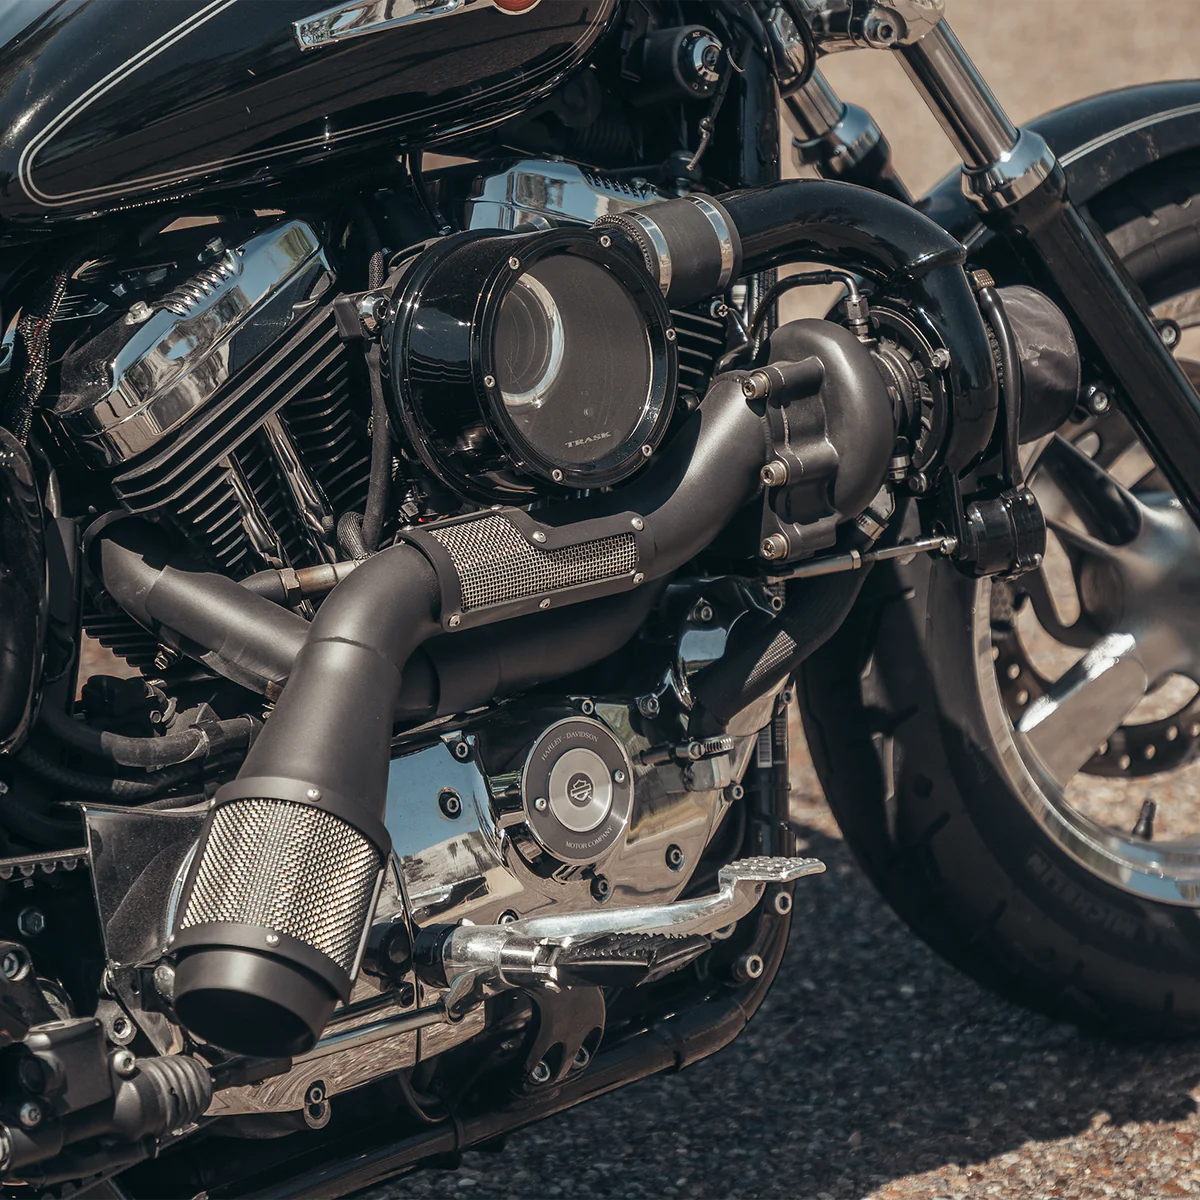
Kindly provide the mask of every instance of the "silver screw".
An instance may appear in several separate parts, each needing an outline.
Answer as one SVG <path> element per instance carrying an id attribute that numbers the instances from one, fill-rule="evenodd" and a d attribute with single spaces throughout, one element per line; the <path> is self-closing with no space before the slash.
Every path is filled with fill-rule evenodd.
<path id="1" fill-rule="evenodd" d="M 644 520 L 640 517 L 634 516 L 631 522 L 632 528 L 636 531 L 642 531 L 644 528 Z"/>
<path id="2" fill-rule="evenodd" d="M 154 986 L 159 995 L 168 1001 L 172 1001 L 174 996 L 175 976 L 174 968 L 169 963 L 161 963 L 155 967 L 153 975 Z"/>
<path id="3" fill-rule="evenodd" d="M 584 715 L 589 716 L 593 714 L 595 710 L 595 703 L 590 699 L 584 699 L 580 704 L 581 711 Z"/>
<path id="4" fill-rule="evenodd" d="M 760 548 L 760 556 L 765 559 L 772 560 L 783 558 L 788 552 L 788 540 L 783 534 L 777 533 L 770 535 L 762 541 Z"/>
<path id="5" fill-rule="evenodd" d="M 543 598 L 539 603 L 539 609 L 543 610 L 548 609 L 551 605 L 551 600 L 548 598 Z"/>
<path id="6" fill-rule="evenodd" d="M 0 969 L 7 980 L 16 980 L 22 977 L 26 967 L 25 958 L 17 951 L 6 952 L 0 962 Z"/>
<path id="7" fill-rule="evenodd" d="M 145 301 L 139 300 L 134 303 L 129 309 L 127 319 L 128 323 L 141 323 L 148 319 L 153 315 L 153 311 Z"/>
<path id="8" fill-rule="evenodd" d="M 495 377 L 489 374 L 484 377 L 484 383 L 486 388 L 491 389 L 495 387 L 496 382 Z"/>
<path id="9" fill-rule="evenodd" d="M 120 1077 L 130 1077 L 135 1073 L 137 1066 L 137 1059 L 133 1052 L 127 1049 L 122 1049 L 113 1054 L 111 1061 L 113 1069 Z"/>
<path id="10" fill-rule="evenodd" d="M 762 467 L 760 474 L 763 483 L 770 487 L 779 487 L 786 483 L 788 478 L 788 465 L 781 460 L 775 459 Z"/>
<path id="11" fill-rule="evenodd" d="M 534 801 L 534 806 L 535 810 L 542 812 L 546 810 L 548 806 L 548 800 L 544 797 L 537 797 Z"/>
<path id="12" fill-rule="evenodd" d="M 459 626 L 461 622 L 461 615 L 455 614 L 448 617 L 448 625 L 452 628 Z"/>
<path id="13" fill-rule="evenodd" d="M 520 269 L 520 260 L 515 256 L 509 258 L 508 263 L 509 267 L 514 271 Z"/>
<path id="14" fill-rule="evenodd" d="M 636 585 L 640 585 L 645 579 L 644 573 L 640 572 L 636 572 L 632 578 L 632 582 Z"/>
<path id="15" fill-rule="evenodd" d="M 454 747 L 454 755 L 461 761 L 465 761 L 469 757 L 471 752 L 469 743 L 464 740 L 459 740 Z"/>
<path id="16" fill-rule="evenodd" d="M 949 366 L 951 361 L 951 356 L 949 350 L 945 348 L 938 348 L 933 351 L 930 357 L 930 362 L 934 369 L 943 370 Z"/>
<path id="17" fill-rule="evenodd" d="M 279 935 L 274 932 L 268 932 L 265 937 L 266 944 L 273 947 L 278 945 L 280 941 Z"/>
<path id="18" fill-rule="evenodd" d="M 1107 393 L 1100 389 L 1089 390 L 1087 401 L 1087 408 L 1093 415 L 1101 415 L 1108 411 L 1111 405 L 1111 400 Z"/>
<path id="19" fill-rule="evenodd" d="M 643 444 L 641 447 L 641 453 L 644 458 L 648 458 L 652 456 L 653 452 L 653 447 L 648 444 Z"/>
<path id="20" fill-rule="evenodd" d="M 1180 339 L 1180 328 L 1172 321 L 1168 321 L 1160 326 L 1159 330 L 1160 338 L 1164 345 L 1172 349 Z"/>
<path id="21" fill-rule="evenodd" d="M 874 46 L 886 48 L 894 44 L 898 38 L 898 30 L 894 20 L 876 11 L 872 11 L 864 22 L 863 31 L 866 40 Z"/>
<path id="22" fill-rule="evenodd" d="M 759 954 L 744 954 L 737 962 L 735 966 L 735 973 L 739 979 L 746 981 L 757 979 L 761 977 L 765 968 L 763 960 Z"/>
<path id="23" fill-rule="evenodd" d="M 623 784 L 626 780 L 626 773 L 621 769 L 619 769 L 614 772 L 613 777 L 614 781 L 618 784 Z"/>
<path id="24" fill-rule="evenodd" d="M 658 698 L 652 694 L 638 698 L 637 705 L 639 712 L 646 717 L 653 717 L 658 715 L 660 710 L 660 706 Z"/>
<path id="25" fill-rule="evenodd" d="M 26 937 L 35 937 L 44 932 L 46 925 L 45 915 L 41 910 L 33 906 L 27 906 L 21 910 L 18 916 L 17 924 L 19 932 Z"/>
<path id="26" fill-rule="evenodd" d="M 8 794 L 9 790 L 9 786 L 5 781 L 0 781 L 0 796 Z"/>
<path id="27" fill-rule="evenodd" d="M 307 799 L 314 802 L 320 800 L 321 796 L 320 788 L 312 787 L 306 790 Z"/>
<path id="28" fill-rule="evenodd" d="M 554 482 L 560 483 L 564 480 L 565 476 L 564 472 L 560 469 L 556 468 L 551 471 L 551 477 Z"/>
<path id="29" fill-rule="evenodd" d="M 789 893 L 781 891 L 775 895 L 773 903 L 774 911 L 779 915 L 785 915 L 790 912 L 793 906 L 793 902 L 792 897 Z"/>
<path id="30" fill-rule="evenodd" d="M 530 1081 L 537 1085 L 542 1085 L 548 1082 L 551 1078 L 552 1073 L 548 1064 L 543 1060 L 537 1063 L 530 1073 Z"/>
<path id="31" fill-rule="evenodd" d="M 674 342 L 677 336 L 675 328 L 667 328 L 665 332 L 665 337 L 668 342 Z"/>
<path id="32" fill-rule="evenodd" d="M 600 245 L 604 248 L 610 248 L 612 244 L 612 240 L 610 236 L 606 235 L 602 235 L 599 240 Z"/>
<path id="33" fill-rule="evenodd" d="M 532 540 L 539 543 L 544 543 L 546 540 L 546 534 L 540 530 L 532 532 Z"/>
<path id="34" fill-rule="evenodd" d="M 41 1107 L 36 1102 L 29 1100 L 22 1105 L 19 1111 L 20 1124 L 26 1128 L 36 1127 L 42 1120 L 43 1115 Z"/>
<path id="35" fill-rule="evenodd" d="M 222 238 L 215 237 L 206 242 L 205 249 L 211 253 L 216 254 L 220 254 L 225 248 L 225 244 Z"/>

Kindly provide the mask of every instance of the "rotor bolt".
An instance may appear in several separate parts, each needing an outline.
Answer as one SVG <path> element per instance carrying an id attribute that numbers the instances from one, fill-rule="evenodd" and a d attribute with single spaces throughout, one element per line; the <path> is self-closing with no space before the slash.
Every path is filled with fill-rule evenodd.
<path id="1" fill-rule="evenodd" d="M 438 807 L 444 816 L 452 820 L 461 816 L 463 809 L 462 801 L 458 793 L 451 789 L 445 789 L 438 795 Z"/>
<path id="2" fill-rule="evenodd" d="M 39 909 L 33 906 L 27 906 L 21 910 L 18 916 L 17 924 L 19 932 L 26 937 L 35 937 L 41 934 L 46 929 L 46 919 L 44 913 Z"/>
<path id="3" fill-rule="evenodd" d="M 128 1049 L 121 1049 L 114 1053 L 111 1059 L 113 1070 L 119 1076 L 127 1078 L 133 1075 L 137 1068 L 137 1059 L 133 1052 Z"/>
<path id="4" fill-rule="evenodd" d="M 778 487 L 784 485 L 788 478 L 788 469 L 786 463 L 777 459 L 769 462 L 761 469 L 760 476 L 764 484 L 769 487 Z"/>
<path id="5" fill-rule="evenodd" d="M 34 1128 L 41 1122 L 43 1115 L 41 1107 L 35 1101 L 29 1100 L 22 1105 L 19 1111 L 20 1124 L 26 1128 Z"/>
<path id="6" fill-rule="evenodd" d="M 760 549 L 760 556 L 769 561 L 783 558 L 788 552 L 788 541 L 785 535 L 777 533 L 770 535 L 761 542 Z"/>
<path id="7" fill-rule="evenodd" d="M 749 953 L 740 957 L 735 964 L 734 972 L 736 977 L 743 982 L 748 982 L 759 978 L 763 975 L 765 967 L 761 955 Z"/>
<path id="8" fill-rule="evenodd" d="M 529 1079 L 532 1084 L 540 1086 L 550 1081 L 552 1075 L 551 1068 L 543 1059 L 537 1063 L 530 1072 Z"/>

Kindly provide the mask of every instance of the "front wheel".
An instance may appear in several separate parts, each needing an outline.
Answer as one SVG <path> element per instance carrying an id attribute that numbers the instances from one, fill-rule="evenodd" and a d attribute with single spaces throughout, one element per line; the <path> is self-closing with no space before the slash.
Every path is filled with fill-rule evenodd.
<path id="1" fill-rule="evenodd" d="M 1067 423 L 1049 443 L 1032 449 L 1031 482 L 1052 528 L 1044 567 L 1012 584 L 973 581 L 926 557 L 874 570 L 849 621 L 801 670 L 798 691 L 814 762 L 844 836 L 885 898 L 931 947 L 978 980 L 1013 999 L 1063 1018 L 1124 1033 L 1177 1035 L 1200 1032 L 1200 531 L 1188 519 L 1123 418 L 1101 403 Z M 1200 168 L 1171 163 L 1144 172 L 1092 203 L 1092 211 L 1160 317 L 1169 317 L 1185 331 L 1177 353 L 1185 359 L 1200 334 Z M 1200 368 L 1184 363 L 1199 386 Z"/>

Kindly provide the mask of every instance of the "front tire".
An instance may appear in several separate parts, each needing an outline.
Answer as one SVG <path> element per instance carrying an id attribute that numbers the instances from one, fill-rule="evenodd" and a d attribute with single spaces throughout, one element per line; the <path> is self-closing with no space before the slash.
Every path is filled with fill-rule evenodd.
<path id="1" fill-rule="evenodd" d="M 1104 842 L 1099 827 L 1080 817 L 1074 841 L 1057 828 L 1054 805 L 1038 805 L 1029 789 L 1042 786 L 1020 757 L 992 658 L 990 585 L 963 578 L 948 564 L 922 557 L 875 568 L 849 621 L 801 670 L 797 689 L 815 766 L 845 838 L 886 900 L 941 955 L 987 986 L 1025 1005 L 1088 1026 L 1134 1035 L 1185 1035 L 1200 1032 L 1200 887 L 1188 882 L 1155 891 L 1154 866 L 1136 878 L 1091 848 Z M 1200 166 L 1173 163 L 1149 169 L 1092 202 L 1092 212 L 1159 314 L 1200 327 Z M 1195 872 L 1200 879 L 1200 843 L 1197 839 Z"/>

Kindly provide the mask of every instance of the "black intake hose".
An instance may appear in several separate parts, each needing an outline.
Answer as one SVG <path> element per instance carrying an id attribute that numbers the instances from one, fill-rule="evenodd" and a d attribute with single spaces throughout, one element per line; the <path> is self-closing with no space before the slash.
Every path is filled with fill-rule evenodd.
<path id="1" fill-rule="evenodd" d="M 994 430 L 999 400 L 996 370 L 985 330 L 962 266 L 967 250 L 938 225 L 911 206 L 876 191 L 828 180 L 789 180 L 705 199 L 704 220 L 698 219 L 696 198 L 681 198 L 604 219 L 605 230 L 619 229 L 632 241 L 674 307 L 699 299 L 722 263 L 733 256 L 732 278 L 798 262 L 821 262 L 863 275 L 922 310 L 939 332 L 952 355 L 947 377 L 953 397 L 953 420 L 943 459 L 951 471 L 962 472 L 985 450 Z"/>
<path id="2" fill-rule="evenodd" d="M 766 449 L 761 413 L 743 395 L 741 374 L 720 379 L 656 464 L 618 494 L 551 506 L 533 516 L 519 510 L 491 510 L 408 534 L 411 540 L 369 558 L 332 592 L 319 611 L 275 709 L 234 782 L 219 791 L 188 880 L 171 948 L 178 956 L 174 1001 L 179 1018 L 199 1036 L 228 1050 L 271 1057 L 306 1052 L 321 1034 L 338 999 L 347 999 L 390 843 L 383 821 L 393 723 L 408 662 L 434 635 L 627 590 L 670 574 L 705 548 L 759 487 Z"/>

